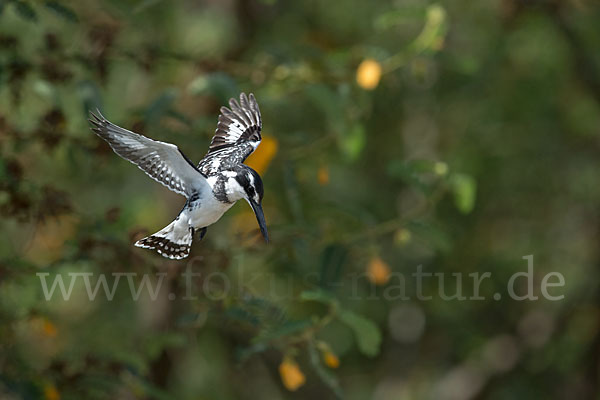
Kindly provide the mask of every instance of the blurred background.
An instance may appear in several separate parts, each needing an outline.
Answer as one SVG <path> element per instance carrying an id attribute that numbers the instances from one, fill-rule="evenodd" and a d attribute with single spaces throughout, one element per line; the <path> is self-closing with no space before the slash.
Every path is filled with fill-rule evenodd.
<path id="1" fill-rule="evenodd" d="M 0 398 L 5 399 L 456 399 L 547 399 L 600 398 L 600 294 L 598 287 L 600 212 L 600 5 L 586 0 L 401 1 L 231 0 L 180 1 L 142 0 L 62 1 L 0 0 Z M 112 122 L 159 140 L 176 143 L 192 161 L 202 159 L 215 129 L 220 106 L 243 91 L 255 93 L 263 115 L 263 143 L 247 162 L 263 176 L 265 187 L 264 207 L 272 242 L 264 244 L 248 204 L 237 204 L 194 245 L 189 260 L 175 262 L 131 245 L 134 241 L 167 225 L 185 202 L 116 155 L 88 129 L 87 111 L 98 107 Z M 134 273 L 131 283 L 140 284 L 145 273 L 155 285 L 164 276 L 163 289 L 154 300 L 144 293 L 134 302 L 124 276 L 111 301 L 101 294 L 90 302 L 83 279 L 74 283 L 68 301 L 57 294 L 46 302 L 38 273 L 47 273 L 48 282 L 72 272 L 87 273 L 94 286 L 103 273 L 112 285 L 116 273 Z M 505 288 L 513 273 L 527 271 L 527 255 L 534 255 L 532 282 L 537 301 L 510 299 Z M 540 284 L 549 272 L 560 272 L 566 283 L 549 291 L 563 299 L 551 302 L 540 295 Z M 413 275 L 421 265 L 422 272 L 444 274 L 424 280 L 423 293 L 432 298 L 420 301 Z M 473 301 L 472 273 L 490 272 Z M 186 282 L 186 267 L 200 275 Z M 519 294 L 529 282 L 519 278 Z"/>

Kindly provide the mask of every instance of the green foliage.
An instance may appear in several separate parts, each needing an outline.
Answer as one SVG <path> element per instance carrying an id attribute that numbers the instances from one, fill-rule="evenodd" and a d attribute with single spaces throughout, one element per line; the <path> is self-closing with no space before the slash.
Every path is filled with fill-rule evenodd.
<path id="1" fill-rule="evenodd" d="M 44 3 L 46 7 L 54 12 L 59 16 L 64 19 L 70 22 L 78 22 L 78 18 L 76 14 L 72 9 L 57 1 L 50 0 Z"/>
<path id="2" fill-rule="evenodd" d="M 507 0 L 502 2 L 344 1 L 334 4 L 313 1 L 243 0 L 203 2 L 132 1 L 0 0 L 0 232 L 0 399 L 62 399 L 149 398 L 153 399 L 422 398 L 588 398 L 597 397 L 598 333 L 598 217 L 600 169 L 597 141 L 600 123 L 599 5 L 593 3 Z M 247 163 L 260 172 L 265 184 L 264 208 L 272 243 L 262 244 L 252 212 L 245 203 L 235 206 L 194 245 L 189 260 L 175 263 L 131 244 L 166 225 L 180 211 L 184 199 L 167 191 L 117 155 L 89 130 L 88 111 L 98 109 L 114 123 L 156 139 L 177 144 L 194 163 L 204 155 L 216 126 L 219 108 L 242 91 L 255 93 L 263 115 L 263 143 Z M 512 275 L 527 268 L 523 256 L 534 254 L 536 301 L 512 301 L 505 290 Z M 69 289 L 70 274 L 78 274 L 68 301 L 57 291 L 46 301 L 39 274 L 51 282 L 60 273 Z M 567 284 L 547 289 L 553 294 L 565 294 L 563 301 L 545 300 L 538 289 L 549 272 L 561 272 Z M 489 273 L 478 288 L 482 299 L 448 300 L 453 294 L 473 295 L 472 274 Z M 145 275 L 159 294 L 132 299 L 130 284 L 139 289 Z M 109 289 L 120 279 L 110 300 L 100 284 L 95 301 L 88 300 L 86 288 L 95 288 L 103 273 Z M 413 277 L 418 269 L 429 276 L 419 286 Z M 527 285 L 525 277 L 516 285 L 519 292 Z"/>
<path id="3" fill-rule="evenodd" d="M 14 5 L 16 12 L 24 19 L 31 21 L 37 21 L 37 14 L 33 7 L 27 2 L 22 0 L 12 1 Z"/>
<path id="4" fill-rule="evenodd" d="M 467 214 L 471 212 L 475 204 L 476 194 L 476 182 L 473 178 L 465 174 L 455 174 L 451 176 L 450 181 L 454 197 L 456 207 L 463 213 Z"/>
<path id="5" fill-rule="evenodd" d="M 359 350 L 366 355 L 372 357 L 377 355 L 380 350 L 381 338 L 382 340 L 381 334 L 377 326 L 374 322 L 351 311 L 345 310 L 339 313 L 339 319 L 353 330 Z"/>

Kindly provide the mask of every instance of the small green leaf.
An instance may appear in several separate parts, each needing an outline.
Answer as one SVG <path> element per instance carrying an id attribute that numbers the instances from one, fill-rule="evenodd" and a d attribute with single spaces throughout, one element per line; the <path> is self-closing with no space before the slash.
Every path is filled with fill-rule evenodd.
<path id="1" fill-rule="evenodd" d="M 78 18 L 75 12 L 71 9 L 58 2 L 53 0 L 45 1 L 45 6 L 59 16 L 71 22 L 78 22 Z"/>
<path id="2" fill-rule="evenodd" d="M 468 214 L 473 210 L 475 204 L 476 192 L 476 181 L 471 176 L 464 174 L 453 174 L 450 180 L 452 191 L 454 195 L 454 201 L 457 208 L 461 213 Z"/>
<path id="3" fill-rule="evenodd" d="M 326 304 L 330 304 L 334 302 L 335 298 L 330 294 L 322 290 L 310 290 L 308 291 L 303 291 L 299 297 L 301 301 L 314 301 Z"/>
<path id="4" fill-rule="evenodd" d="M 40 79 L 34 82 L 32 86 L 33 91 L 37 94 L 48 99 L 52 99 L 56 96 L 55 91 L 53 86 L 50 82 Z"/>
<path id="5" fill-rule="evenodd" d="M 359 350 L 364 354 L 371 357 L 376 356 L 379 352 L 382 338 L 380 330 L 374 322 L 366 318 L 351 311 L 344 310 L 339 313 L 339 319 L 353 330 Z"/>
<path id="6" fill-rule="evenodd" d="M 345 132 L 343 132 L 341 139 L 340 137 L 339 145 L 342 152 L 349 160 L 353 161 L 357 159 L 360 155 L 366 143 L 366 136 L 365 131 L 363 126 L 359 124 L 355 124 L 352 128 Z"/>

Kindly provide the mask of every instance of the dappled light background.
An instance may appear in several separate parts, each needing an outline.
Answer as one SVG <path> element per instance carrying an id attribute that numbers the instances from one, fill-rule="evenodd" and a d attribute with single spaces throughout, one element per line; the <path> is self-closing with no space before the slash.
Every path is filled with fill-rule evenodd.
<path id="1" fill-rule="evenodd" d="M 600 385 L 600 294 L 599 290 L 600 172 L 600 6 L 587 0 L 424 1 L 208 0 L 201 1 L 119 0 L 86 1 L 0 0 L 0 387 L 1 399 L 432 399 L 597 398 Z M 206 152 L 222 105 L 243 91 L 255 93 L 263 116 L 263 143 L 247 162 L 262 175 L 265 186 L 264 209 L 272 242 L 264 244 L 250 207 L 240 201 L 193 246 L 190 258 L 176 263 L 131 243 L 166 226 L 186 202 L 119 157 L 88 128 L 88 111 L 98 108 L 112 122 L 156 139 L 177 144 L 191 160 L 199 161 Z M 124 273 L 111 301 L 100 287 L 92 302 L 81 274 L 67 301 L 57 292 L 47 302 L 40 280 L 63 276 L 68 290 L 69 273 L 86 273 L 93 289 L 103 273 L 111 285 L 117 273 Z M 145 291 L 134 301 L 128 284 L 139 285 L 144 277 L 163 286 L 155 299 Z M 507 284 L 515 273 L 528 271 L 514 282 L 517 294 L 524 294 L 530 282 L 537 300 L 516 300 L 508 296 Z M 565 284 L 548 288 L 553 301 L 540 290 L 546 276 L 560 272 Z M 475 294 L 472 274 L 489 273 Z M 419 288 L 413 273 L 431 274 Z M 182 275 L 188 270 L 200 275 L 188 280 Z"/>

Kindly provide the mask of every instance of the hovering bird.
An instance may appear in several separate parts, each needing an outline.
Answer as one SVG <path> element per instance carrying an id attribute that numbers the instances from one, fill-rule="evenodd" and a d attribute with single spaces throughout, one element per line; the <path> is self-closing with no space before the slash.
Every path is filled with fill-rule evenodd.
<path id="1" fill-rule="evenodd" d="M 268 234 L 262 206 L 263 193 L 263 184 L 260 175 L 242 162 L 260 145 L 262 124 L 260 111 L 254 95 L 241 93 L 239 103 L 233 98 L 229 100 L 230 108 L 221 107 L 216 131 L 209 147 L 209 151 L 196 167 L 176 145 L 154 140 L 112 124 L 98 110 L 91 114 L 89 121 L 95 133 L 107 142 L 118 155 L 136 165 L 150 177 L 175 192 L 185 196 L 187 200 L 183 208 L 175 220 L 161 230 L 136 242 L 135 246 L 155 250 L 163 256 L 172 259 L 183 259 L 189 255 L 194 234 L 198 231 L 200 240 L 205 236 L 208 226 L 215 223 L 238 200 L 245 199 L 254 210 L 263 238 L 268 242 Z"/>

